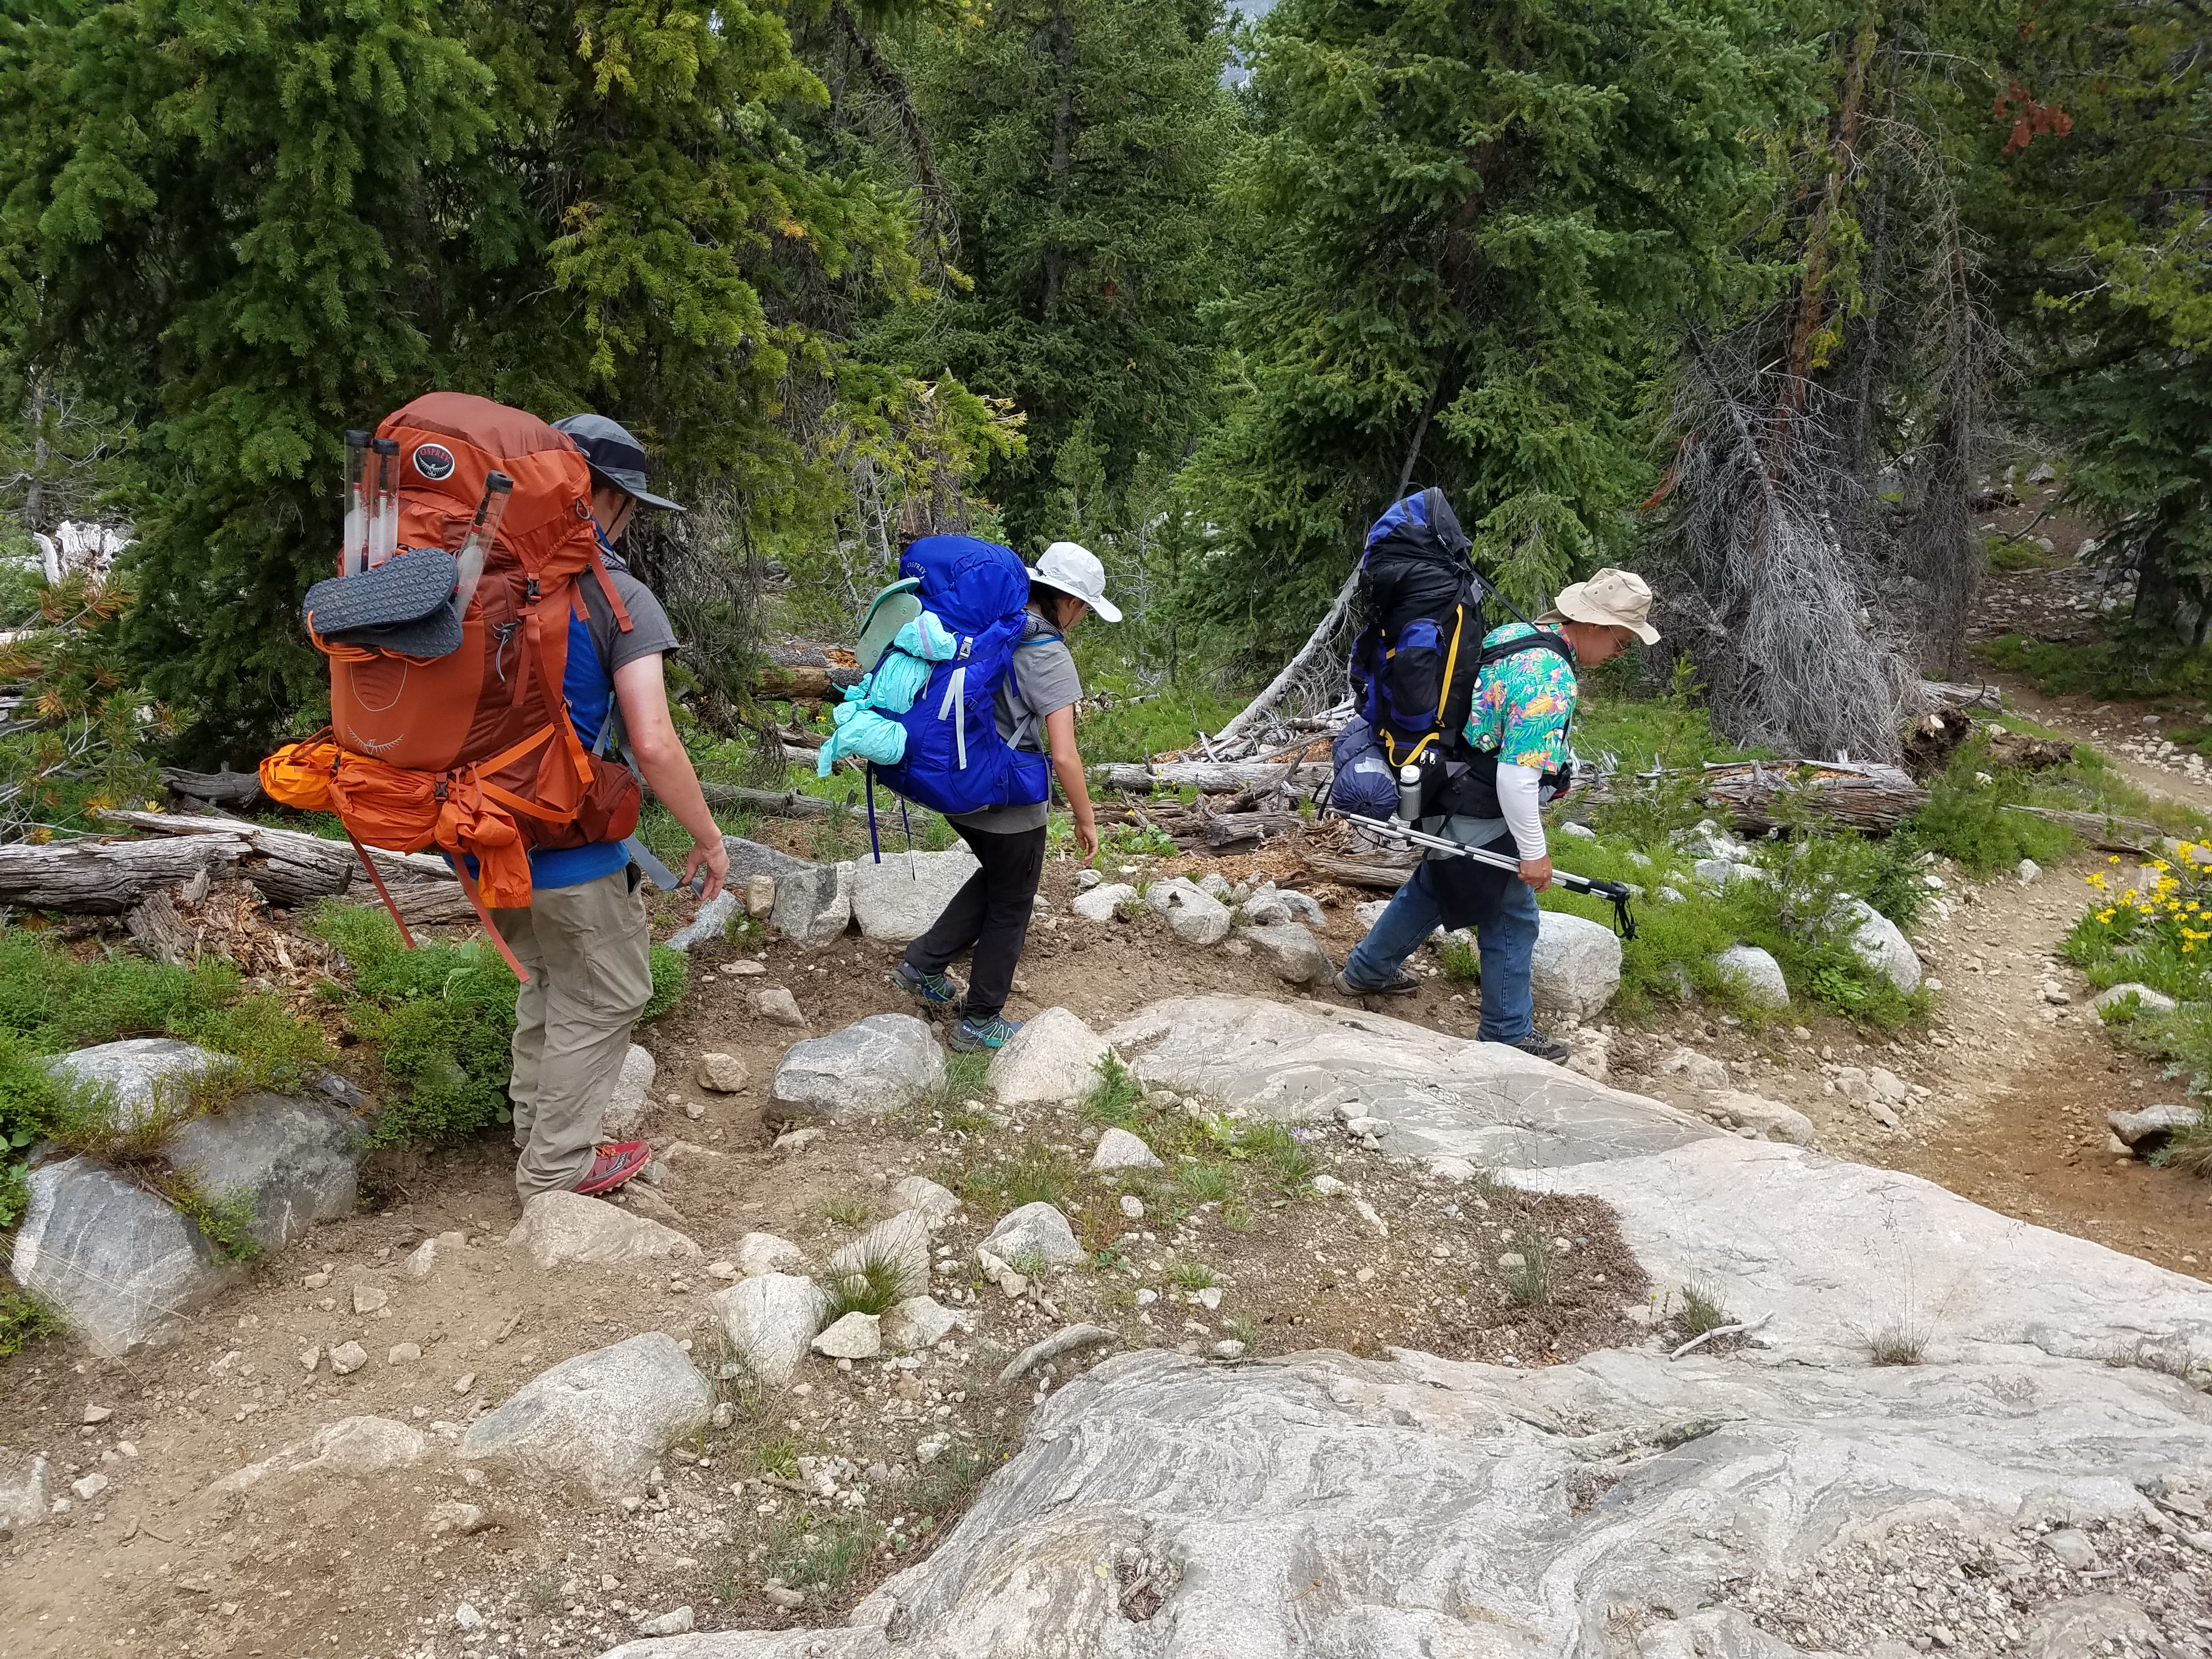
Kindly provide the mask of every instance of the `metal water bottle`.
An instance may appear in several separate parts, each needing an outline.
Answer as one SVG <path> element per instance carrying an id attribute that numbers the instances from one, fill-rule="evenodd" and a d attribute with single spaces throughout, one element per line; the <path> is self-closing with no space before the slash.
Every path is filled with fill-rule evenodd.
<path id="1" fill-rule="evenodd" d="M 1399 769 L 1397 817 L 1409 826 L 1417 823 L 1421 815 L 1421 802 L 1423 786 L 1421 769 L 1417 764 L 1408 763 Z"/>

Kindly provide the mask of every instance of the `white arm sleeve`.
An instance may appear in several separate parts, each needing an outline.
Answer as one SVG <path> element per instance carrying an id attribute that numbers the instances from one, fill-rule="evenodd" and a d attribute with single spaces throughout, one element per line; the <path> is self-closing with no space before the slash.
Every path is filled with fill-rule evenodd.
<path id="1" fill-rule="evenodd" d="M 1531 767 L 1502 763 L 1496 768 L 1496 787 L 1504 817 L 1512 835 L 1520 857 L 1525 861 L 1547 856 L 1547 842 L 1540 815 L 1539 787 L 1540 774 Z"/>

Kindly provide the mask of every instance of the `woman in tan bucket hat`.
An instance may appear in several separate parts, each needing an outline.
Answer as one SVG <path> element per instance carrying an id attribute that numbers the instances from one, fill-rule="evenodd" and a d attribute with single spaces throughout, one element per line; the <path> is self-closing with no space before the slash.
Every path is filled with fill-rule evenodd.
<path id="1" fill-rule="evenodd" d="M 1567 734 L 1580 693 L 1576 672 L 1608 661 L 1634 641 L 1654 644 L 1660 635 L 1649 619 L 1653 596 L 1647 583 L 1632 572 L 1607 567 L 1561 591 L 1535 625 L 1516 623 L 1491 630 L 1483 640 L 1482 668 L 1465 732 L 1467 763 L 1443 788 L 1437 817 L 1422 818 L 1419 828 L 1468 845 L 1510 854 L 1519 860 L 1518 876 L 1464 859 L 1433 856 L 1417 868 L 1336 976 L 1335 989 L 1352 997 L 1405 994 L 1419 987 L 1401 964 L 1438 927 L 1477 929 L 1481 966 L 1480 1040 L 1502 1042 L 1557 1064 L 1568 1057 L 1566 1047 L 1534 1027 L 1530 972 L 1540 925 L 1536 894 L 1552 884 L 1552 869 L 1540 813 L 1542 805 L 1565 793 L 1572 782 Z"/>

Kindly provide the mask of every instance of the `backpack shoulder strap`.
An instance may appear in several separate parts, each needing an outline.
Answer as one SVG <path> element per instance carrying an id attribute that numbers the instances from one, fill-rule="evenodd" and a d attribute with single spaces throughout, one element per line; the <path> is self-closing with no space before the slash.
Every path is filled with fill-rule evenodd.
<path id="1" fill-rule="evenodd" d="M 597 546 L 596 542 L 591 557 L 591 567 L 596 575 L 599 587 L 610 607 L 620 632 L 628 633 L 634 629 L 633 621 L 611 579 L 611 575 Z"/>
<path id="2" fill-rule="evenodd" d="M 1494 663 L 1531 650 L 1548 651 L 1559 656 L 1572 667 L 1575 660 L 1571 648 L 1562 638 L 1555 634 L 1540 629 L 1534 634 L 1485 648 L 1480 656 L 1480 665 L 1486 667 Z"/>

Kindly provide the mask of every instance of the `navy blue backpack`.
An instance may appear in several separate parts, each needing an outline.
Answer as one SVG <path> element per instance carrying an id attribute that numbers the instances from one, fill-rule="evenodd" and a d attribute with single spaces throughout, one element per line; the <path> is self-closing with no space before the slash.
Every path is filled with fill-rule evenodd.
<path id="1" fill-rule="evenodd" d="M 952 657 L 933 665 L 928 682 L 906 714 L 894 716 L 908 734 L 903 757 L 895 764 L 873 766 L 871 775 L 902 797 L 945 815 L 961 814 L 993 806 L 1036 804 L 1048 799 L 1050 774 L 1046 757 L 1016 750 L 1000 736 L 995 718 L 995 696 L 1024 632 L 1030 577 L 1013 550 L 967 535 L 923 537 L 908 544 L 900 560 L 899 576 L 917 580 L 913 597 L 958 639 Z"/>
<path id="2" fill-rule="evenodd" d="M 1348 668 L 1359 716 L 1392 769 L 1455 749 L 1470 709 L 1486 627 L 1483 604 L 1485 587 L 1469 557 L 1470 544 L 1442 489 L 1430 488 L 1394 503 L 1371 527 L 1362 556 L 1359 586 L 1359 628 Z"/>

